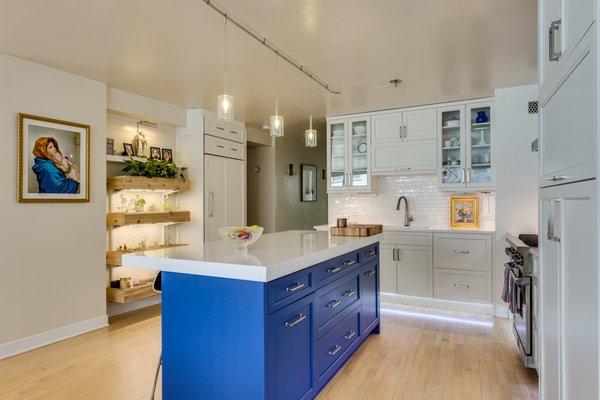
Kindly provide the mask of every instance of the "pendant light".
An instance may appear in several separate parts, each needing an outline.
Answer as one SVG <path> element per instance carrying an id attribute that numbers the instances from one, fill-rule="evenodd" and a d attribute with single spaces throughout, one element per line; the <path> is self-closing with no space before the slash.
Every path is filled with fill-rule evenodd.
<path id="1" fill-rule="evenodd" d="M 317 147 L 317 131 L 312 128 L 312 115 L 310 115 L 309 120 L 309 129 L 305 131 L 305 147 Z"/>
<path id="2" fill-rule="evenodd" d="M 276 93 L 275 100 L 275 114 L 270 117 L 270 135 L 273 137 L 280 137 L 284 136 L 284 121 L 283 116 L 280 116 L 278 112 L 278 100 L 277 96 L 278 88 L 278 59 L 279 55 L 276 51 L 275 66 Z"/>
<path id="3" fill-rule="evenodd" d="M 234 119 L 234 97 L 227 94 L 227 26 L 228 18 L 225 14 L 224 21 L 224 89 L 223 94 L 218 96 L 218 119 L 230 121 Z"/>

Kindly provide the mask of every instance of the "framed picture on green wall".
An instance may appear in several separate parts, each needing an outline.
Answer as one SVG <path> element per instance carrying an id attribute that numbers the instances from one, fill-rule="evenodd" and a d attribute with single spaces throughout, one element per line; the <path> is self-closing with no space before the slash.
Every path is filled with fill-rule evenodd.
<path id="1" fill-rule="evenodd" d="M 305 164 L 301 164 L 300 178 L 301 184 L 300 188 L 301 192 L 301 202 L 317 202 L 317 167 L 314 165 Z"/>

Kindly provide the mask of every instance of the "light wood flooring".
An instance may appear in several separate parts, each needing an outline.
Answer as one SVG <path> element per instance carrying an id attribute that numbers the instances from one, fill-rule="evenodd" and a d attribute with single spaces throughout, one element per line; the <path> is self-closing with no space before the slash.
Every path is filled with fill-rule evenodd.
<path id="1" fill-rule="evenodd" d="M 382 331 L 380 335 L 372 335 L 321 393 L 318 400 L 383 399 L 474 400 L 478 399 L 513 400 L 537 399 L 537 377 L 534 371 L 525 368 L 519 359 L 508 321 L 479 315 L 389 304 L 383 304 L 382 309 Z M 160 311 L 157 306 L 136 313 L 111 319 L 110 327 L 4 360 L 0 361 L 0 400 L 24 399 L 57 399 L 148 400 L 160 345 Z M 157 400 L 161 399 L 159 385 Z"/>

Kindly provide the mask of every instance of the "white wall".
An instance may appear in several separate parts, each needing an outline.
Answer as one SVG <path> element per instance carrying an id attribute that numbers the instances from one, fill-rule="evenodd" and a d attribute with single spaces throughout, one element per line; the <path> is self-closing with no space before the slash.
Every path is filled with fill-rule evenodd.
<path id="1" fill-rule="evenodd" d="M 414 219 L 412 226 L 435 227 L 450 227 L 450 197 L 455 194 L 437 190 L 437 175 L 395 175 L 389 176 L 374 177 L 372 184 L 373 193 L 358 194 L 334 193 L 329 193 L 329 205 L 328 224 L 334 225 L 337 218 L 346 217 L 350 222 L 359 223 L 370 223 L 397 226 L 404 226 L 404 206 L 399 211 L 395 209 L 399 196 L 405 195 L 409 202 L 409 210 Z M 495 197 L 493 193 L 479 194 L 480 228 L 489 229 L 494 229 L 494 209 Z"/>
<path id="2" fill-rule="evenodd" d="M 538 153 L 531 153 L 531 143 L 538 135 L 538 114 L 528 114 L 528 102 L 537 100 L 538 94 L 536 85 L 498 89 L 495 93 L 495 106 L 494 110 L 496 121 L 495 130 L 496 138 L 494 150 L 494 155 L 496 166 L 496 241 L 494 247 L 494 300 L 502 305 L 499 309 L 505 309 L 504 304 L 500 298 L 503 282 L 504 263 L 508 260 L 503 250 L 506 246 L 505 238 L 506 232 L 514 234 L 537 232 L 538 202 L 537 180 L 538 176 Z"/>
<path id="3" fill-rule="evenodd" d="M 2 300 L 0 304 L 0 358 L 61 338 L 105 325 L 106 319 L 104 277 L 105 265 L 104 253 L 105 197 L 105 175 L 106 85 L 7 55 L 0 54 L 0 131 L 3 136 L 4 157 L 0 157 L 0 172 L 4 189 L 0 197 L 1 221 L 0 237 L 1 269 L 0 290 Z M 91 202 L 79 204 L 21 204 L 17 202 L 16 183 L 17 116 L 19 112 L 72 121 L 91 125 Z"/>

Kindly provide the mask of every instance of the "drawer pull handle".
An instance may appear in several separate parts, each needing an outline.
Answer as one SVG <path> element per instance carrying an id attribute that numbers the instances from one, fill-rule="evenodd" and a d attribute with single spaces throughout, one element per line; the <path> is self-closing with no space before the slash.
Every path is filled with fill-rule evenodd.
<path id="1" fill-rule="evenodd" d="M 364 273 L 364 275 L 368 277 L 372 276 L 374 275 L 376 271 L 374 270 L 370 270 Z"/>
<path id="2" fill-rule="evenodd" d="M 554 176 L 547 178 L 546 179 L 546 180 L 553 181 L 560 181 L 568 179 L 568 176 L 564 174 L 560 175 Z"/>
<path id="3" fill-rule="evenodd" d="M 224 131 L 224 128 L 219 126 L 217 126 L 216 129 Z"/>
<path id="4" fill-rule="evenodd" d="M 285 323 L 285 327 L 289 328 L 293 328 L 294 327 L 306 319 L 308 317 L 304 314 L 300 313 L 296 319 L 292 321 L 289 321 Z"/>
<path id="5" fill-rule="evenodd" d="M 454 253 L 461 254 L 468 254 L 471 252 L 467 250 L 454 250 Z"/>
<path id="6" fill-rule="evenodd" d="M 237 151 L 239 150 L 235 148 L 230 148 L 230 150 L 238 152 Z"/>
<path id="7" fill-rule="evenodd" d="M 330 268 L 326 271 L 328 271 L 328 273 L 336 273 L 342 270 L 342 268 L 338 266 Z"/>
<path id="8" fill-rule="evenodd" d="M 336 345 L 332 351 L 331 349 L 328 353 L 329 355 L 333 357 L 334 356 L 341 350 L 342 346 L 338 345 Z"/>
<path id="9" fill-rule="evenodd" d="M 224 146 L 220 145 L 216 145 L 217 148 L 224 149 Z"/>
<path id="10" fill-rule="evenodd" d="M 341 302 L 340 300 L 334 300 L 327 304 L 328 309 L 329 308 L 334 308 L 338 306 L 338 305 L 342 303 Z"/>
<path id="11" fill-rule="evenodd" d="M 345 298 L 346 297 L 351 297 L 355 295 L 356 293 L 356 291 L 354 290 L 349 290 L 347 291 L 343 294 Z"/>
<path id="12" fill-rule="evenodd" d="M 364 254 L 368 257 L 372 256 L 376 254 L 376 251 L 375 250 L 372 250 L 368 251 Z"/>
<path id="13" fill-rule="evenodd" d="M 230 133 L 237 134 L 239 133 L 236 131 L 230 130 Z"/>
<path id="14" fill-rule="evenodd" d="M 294 284 L 285 288 L 286 291 L 291 293 L 295 292 L 299 290 L 305 286 L 305 284 L 300 282 L 298 282 Z"/>
<path id="15" fill-rule="evenodd" d="M 356 260 L 348 260 L 344 263 L 346 267 L 349 267 L 355 265 L 357 263 Z"/>
<path id="16" fill-rule="evenodd" d="M 351 331 L 347 333 L 344 337 L 346 340 L 350 340 L 356 336 L 356 331 L 352 330 Z"/>
<path id="17" fill-rule="evenodd" d="M 454 286 L 458 288 L 470 288 L 470 285 L 466 284 L 455 283 Z"/>

